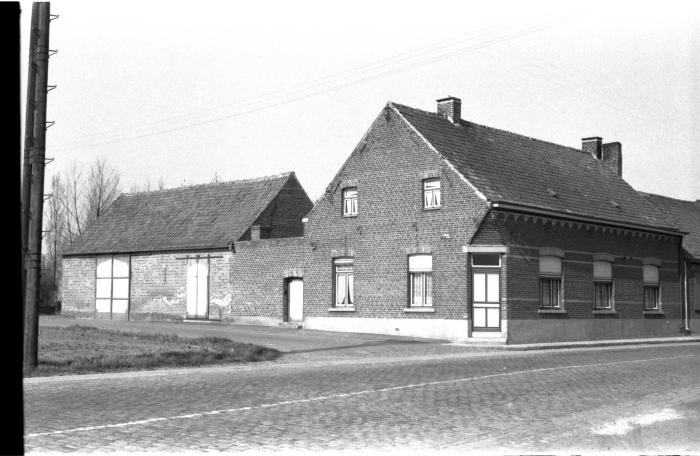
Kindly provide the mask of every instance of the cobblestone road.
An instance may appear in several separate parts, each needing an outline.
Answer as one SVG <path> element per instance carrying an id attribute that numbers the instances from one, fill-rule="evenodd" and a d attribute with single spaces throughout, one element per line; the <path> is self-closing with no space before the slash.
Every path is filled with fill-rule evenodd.
<path id="1" fill-rule="evenodd" d="M 535 352 L 500 352 L 487 355 L 466 353 L 461 357 L 405 361 L 360 362 L 323 366 L 313 363 L 267 365 L 249 369 L 192 370 L 185 374 L 121 377 L 25 384 L 25 443 L 28 451 L 150 451 L 306 449 L 373 449 L 396 448 L 488 450 L 496 451 L 621 450 L 697 453 L 700 449 L 700 348 L 697 344 L 686 344 L 615 349 L 555 350 Z"/>

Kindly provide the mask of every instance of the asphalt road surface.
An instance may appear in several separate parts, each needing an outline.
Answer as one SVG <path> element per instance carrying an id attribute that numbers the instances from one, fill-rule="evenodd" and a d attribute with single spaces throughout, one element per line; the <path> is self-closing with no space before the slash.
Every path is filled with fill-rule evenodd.
<path id="1" fill-rule="evenodd" d="M 27 452 L 82 451 L 336 450 L 418 449 L 517 452 L 624 450 L 629 452 L 700 453 L 700 343 L 595 349 L 567 349 L 518 352 L 471 353 L 417 360 L 366 357 L 341 363 L 302 362 L 180 370 L 178 374 L 157 373 L 96 376 L 79 379 L 25 383 L 25 444 Z"/>

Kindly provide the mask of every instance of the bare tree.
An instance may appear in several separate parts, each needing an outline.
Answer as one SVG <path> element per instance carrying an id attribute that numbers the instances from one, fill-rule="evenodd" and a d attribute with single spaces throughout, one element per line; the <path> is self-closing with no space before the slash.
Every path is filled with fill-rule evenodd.
<path id="1" fill-rule="evenodd" d="M 70 244 L 83 232 L 85 216 L 84 200 L 83 196 L 85 192 L 82 175 L 82 171 L 79 170 L 74 162 L 69 171 L 67 172 L 62 180 L 62 190 L 59 199 L 61 205 L 64 211 L 65 223 L 65 235 Z"/>
<path id="2" fill-rule="evenodd" d="M 97 159 L 90 169 L 90 173 L 88 178 L 86 191 L 86 215 L 84 228 L 93 223 L 103 212 L 105 208 L 119 196 L 120 192 L 120 177 L 116 171 L 108 166 L 104 159 Z"/>

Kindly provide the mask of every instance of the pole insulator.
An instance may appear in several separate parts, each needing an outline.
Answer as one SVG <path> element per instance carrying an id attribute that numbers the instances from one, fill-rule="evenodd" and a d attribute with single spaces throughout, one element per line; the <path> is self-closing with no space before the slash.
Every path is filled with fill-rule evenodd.
<path id="1" fill-rule="evenodd" d="M 48 21 L 52 21 L 59 18 L 59 15 L 50 14 L 50 20 Z"/>
<path id="2" fill-rule="evenodd" d="M 47 92 L 48 92 L 57 88 L 57 85 L 48 85 L 47 88 Z"/>
<path id="3" fill-rule="evenodd" d="M 45 157 L 45 164 L 48 164 L 54 161 L 54 157 Z"/>
<path id="4" fill-rule="evenodd" d="M 54 50 L 49 49 L 48 52 L 48 56 L 50 57 L 58 53 L 58 49 Z"/>
<path id="5" fill-rule="evenodd" d="M 52 196 L 53 198 L 53 194 L 51 193 L 49 194 L 44 194 L 44 201 L 45 201 L 51 198 Z"/>
<path id="6" fill-rule="evenodd" d="M 47 121 L 46 123 L 46 127 L 45 127 L 48 131 L 48 127 L 49 128 L 55 124 L 55 121 Z"/>

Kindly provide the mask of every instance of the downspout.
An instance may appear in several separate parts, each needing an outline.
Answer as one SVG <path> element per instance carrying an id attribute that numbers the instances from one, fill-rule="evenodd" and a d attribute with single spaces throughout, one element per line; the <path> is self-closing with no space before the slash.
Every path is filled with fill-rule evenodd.
<path id="1" fill-rule="evenodd" d="M 683 260 L 683 279 L 685 311 L 685 334 L 688 335 L 690 334 L 689 321 L 689 313 L 688 292 L 688 285 L 687 283 L 688 279 L 688 275 L 687 260 Z"/>

